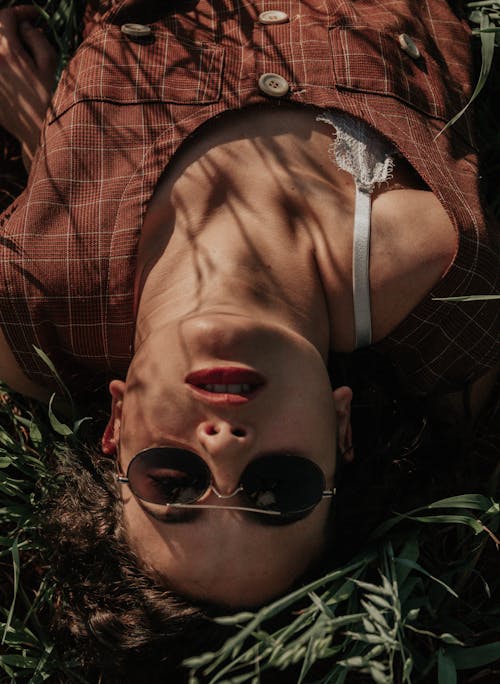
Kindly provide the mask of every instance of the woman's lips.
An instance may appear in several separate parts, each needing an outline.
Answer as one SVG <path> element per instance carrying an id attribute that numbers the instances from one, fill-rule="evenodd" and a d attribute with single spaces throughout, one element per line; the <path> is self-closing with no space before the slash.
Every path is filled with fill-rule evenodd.
<path id="1" fill-rule="evenodd" d="M 239 404 L 246 403 L 255 397 L 258 392 L 265 384 L 265 377 L 253 370 L 245 368 L 224 366 L 215 368 L 202 369 L 188 374 L 185 379 L 191 390 L 201 398 L 212 403 L 221 404 Z"/>

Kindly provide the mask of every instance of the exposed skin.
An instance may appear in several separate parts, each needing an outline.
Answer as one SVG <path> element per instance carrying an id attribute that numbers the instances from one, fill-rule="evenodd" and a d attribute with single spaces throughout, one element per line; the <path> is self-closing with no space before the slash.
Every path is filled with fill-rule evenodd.
<path id="1" fill-rule="evenodd" d="M 0 11 L 0 124 L 20 142 L 25 167 L 29 171 L 32 159 L 38 146 L 41 126 L 47 110 L 53 86 L 57 60 L 56 53 L 40 29 L 35 28 L 32 23 L 41 15 L 34 6 L 22 5 Z M 50 391 L 34 383 L 22 373 L 1 329 L 0 332 L 0 378 L 18 392 L 43 401 L 50 400 Z"/>
<path id="2" fill-rule="evenodd" d="M 112 382 L 113 414 L 103 440 L 103 449 L 112 454 L 120 444 L 120 466 L 124 473 L 135 453 L 150 446 L 181 444 L 198 453 L 209 465 L 217 488 L 224 494 L 234 491 L 246 464 L 261 453 L 277 450 L 299 451 L 320 465 L 332 487 L 336 460 L 336 441 L 341 452 L 351 445 L 349 418 L 351 391 L 343 386 L 332 394 L 326 369 L 327 356 L 336 336 L 335 346 L 353 346 L 352 311 L 349 306 L 335 307 L 335 301 L 351 302 L 350 265 L 352 250 L 352 179 L 332 164 L 327 152 L 332 133 L 324 124 L 314 124 L 310 112 L 283 110 L 276 114 L 253 112 L 252 118 L 230 117 L 178 157 L 149 207 L 143 229 L 137 276 L 136 352 L 125 383 Z M 138 502 L 123 485 L 124 513 L 128 537 L 142 561 L 184 594 L 231 606 L 258 605 L 286 590 L 322 552 L 329 504 L 324 500 L 308 518 L 287 527 L 261 527 L 236 512 L 202 510 L 196 518 L 182 524 L 159 522 L 146 512 L 155 508 Z M 192 394 L 184 381 L 188 372 L 223 365 L 250 367 L 265 376 L 268 384 L 254 400 L 241 406 L 207 404 Z M 399 202 L 419 202 L 433 195 L 413 188 Z M 377 243 L 373 253 L 382 267 L 385 252 Z M 378 312 L 375 296 L 375 324 L 390 325 Z M 381 222 L 374 204 L 374 217 L 387 234 L 391 227 Z M 202 502 L 217 505 L 218 499 L 210 492 Z M 332 320 L 332 302 L 338 317 Z"/>
<path id="3" fill-rule="evenodd" d="M 312 190 L 321 181 L 314 175 L 299 192 L 286 189 L 293 177 L 272 163 L 267 172 L 242 183 L 225 154 L 219 164 L 231 173 L 234 183 L 201 182 L 209 166 L 217 173 L 219 159 L 208 156 L 162 186 L 148 212 L 143 232 L 142 264 L 149 267 L 145 282 L 138 268 L 138 306 L 135 355 L 125 383 L 112 382 L 113 415 L 103 440 L 104 451 L 113 452 L 119 442 L 122 471 L 138 451 L 152 445 L 182 444 L 199 454 L 208 464 L 219 492 L 233 492 L 247 463 L 261 454 L 279 450 L 300 452 L 321 466 L 329 488 L 333 485 L 337 446 L 344 452 L 351 443 L 349 419 L 351 392 L 346 386 L 332 393 L 325 364 L 329 348 L 329 329 L 325 298 L 308 232 L 300 229 L 304 217 L 298 212 L 291 221 L 288 201 Z M 131 496 L 127 487 L 123 486 L 125 520 L 131 544 L 143 562 L 168 580 L 169 585 L 186 594 L 230 606 L 259 604 L 286 590 L 322 552 L 329 502 L 325 499 L 308 518 L 288 526 L 263 527 L 239 512 L 202 510 L 194 520 L 181 524 L 159 522 L 146 513 L 155 509 Z M 193 394 L 184 381 L 189 371 L 230 365 L 251 368 L 265 376 L 267 384 L 253 400 L 243 405 L 211 405 Z M 262 153 L 259 143 L 243 141 L 240 150 L 231 145 L 226 151 L 236 163 Z M 217 505 L 219 501 L 211 492 L 202 501 Z M 172 224 L 168 249 L 160 250 Z M 149 264 L 149 254 L 162 256 Z M 195 224 L 195 216 L 203 216 L 203 224 Z M 230 502 L 243 505 L 239 496 Z"/>
<path id="4" fill-rule="evenodd" d="M 119 380 L 110 384 L 114 400 L 113 442 L 120 440 L 120 468 L 125 472 L 131 459 L 139 450 L 152 445 L 180 445 L 198 453 L 209 466 L 217 489 L 224 495 L 233 492 L 246 465 L 259 454 L 284 450 L 301 452 L 319 465 L 325 473 L 328 487 L 332 487 L 336 456 L 336 436 L 342 450 L 348 447 L 350 390 L 342 387 L 332 395 L 321 357 L 304 339 L 272 325 L 257 326 L 252 319 L 233 321 L 230 328 L 225 314 L 194 317 L 182 324 L 182 338 L 176 346 L 172 338 L 180 337 L 178 324 L 158 329 L 139 350 L 127 379 L 127 387 Z M 260 604 L 286 589 L 322 551 L 329 500 L 325 500 L 304 520 L 285 527 L 263 527 L 240 512 L 203 510 L 196 518 L 185 523 L 166 523 L 155 520 L 147 511 L 161 513 L 164 508 L 140 502 L 123 486 L 124 514 L 130 542 L 144 564 L 152 568 L 181 593 L 231 606 Z M 257 369 L 268 379 L 268 384 L 255 399 L 243 405 L 214 407 L 197 398 L 183 381 L 186 371 L 213 363 L 221 366 L 223 362 Z M 221 505 L 215 494 L 208 493 L 202 503 Z M 245 505 L 239 494 L 230 500 L 233 505 Z M 168 357 L 156 351 L 166 343 L 169 349 Z M 190 351 L 189 358 L 184 352 L 185 346 Z"/>
<path id="5" fill-rule="evenodd" d="M 40 130 L 50 99 L 55 82 L 55 72 L 57 61 L 57 55 L 40 28 L 35 28 L 33 22 L 41 15 L 35 6 L 22 5 L 16 7 L 0 11 L 0 91 L 2 99 L 0 110 L 0 125 L 20 141 L 25 167 L 29 169 L 38 144 Z"/>

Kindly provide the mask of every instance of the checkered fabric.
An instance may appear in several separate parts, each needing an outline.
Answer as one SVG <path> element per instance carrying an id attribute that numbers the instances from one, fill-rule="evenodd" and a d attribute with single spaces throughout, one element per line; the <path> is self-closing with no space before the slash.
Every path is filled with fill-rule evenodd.
<path id="1" fill-rule="evenodd" d="M 130 360 L 133 334 L 133 285 L 138 240 L 144 215 L 161 173 L 180 144 L 208 120 L 224 111 L 264 104 L 279 107 L 281 101 L 263 96 L 256 83 L 264 72 L 280 73 L 291 85 L 285 102 L 340 110 L 360 118 L 392 142 L 430 187 L 447 211 L 460 237 L 454 264 L 417 307 L 375 350 L 388 357 L 418 394 L 456 390 L 498 362 L 498 307 L 495 302 L 446 303 L 433 300 L 437 297 L 498 293 L 498 262 L 491 233 L 497 228 L 485 219 L 478 195 L 478 164 L 469 116 L 463 117 L 453 129 L 437 137 L 446 121 L 464 105 L 471 93 L 470 32 L 442 0 L 210 0 L 175 2 L 129 0 L 114 5 L 87 27 L 84 40 L 66 70 L 55 93 L 26 189 L 0 218 L 0 324 L 23 370 L 37 383 L 51 384 L 50 372 L 33 350 L 34 345 L 45 350 L 73 391 L 111 375 L 124 376 Z M 153 40 L 139 44 L 120 32 L 122 23 L 137 20 L 151 25 Z M 289 23 L 266 25 L 258 22 L 259 12 L 276 9 L 288 13 Z M 397 37 L 408 33 L 420 51 L 420 59 L 413 59 L 402 50 Z"/>

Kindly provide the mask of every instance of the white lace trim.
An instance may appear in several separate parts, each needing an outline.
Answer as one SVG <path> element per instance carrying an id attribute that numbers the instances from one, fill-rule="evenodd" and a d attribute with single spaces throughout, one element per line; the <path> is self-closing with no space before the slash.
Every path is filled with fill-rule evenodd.
<path id="1" fill-rule="evenodd" d="M 389 152 L 387 143 L 363 122 L 355 117 L 348 116 L 341 112 L 325 111 L 317 116 L 317 120 L 332 125 L 336 130 L 336 138 L 329 147 L 330 158 L 341 169 L 351 174 L 360 190 L 371 193 L 377 183 L 381 183 L 391 179 L 395 161 Z"/>
<path id="2" fill-rule="evenodd" d="M 387 144 L 360 120 L 341 112 L 325 111 L 317 116 L 317 120 L 332 125 L 336 130 L 336 137 L 329 147 L 330 158 L 339 168 L 353 175 L 356 186 L 353 243 L 352 278 L 356 348 L 371 345 L 372 335 L 369 271 L 371 218 L 371 195 L 376 185 L 389 180 L 392 176 L 394 165 L 393 157 L 389 153 Z"/>

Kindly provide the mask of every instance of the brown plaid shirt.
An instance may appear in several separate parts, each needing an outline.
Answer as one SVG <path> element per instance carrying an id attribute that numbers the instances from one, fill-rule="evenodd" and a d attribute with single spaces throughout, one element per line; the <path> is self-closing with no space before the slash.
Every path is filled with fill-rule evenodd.
<path id="1" fill-rule="evenodd" d="M 442 0 L 238 0 L 201 0 L 196 4 L 129 1 L 116 4 L 87 29 L 86 36 L 63 75 L 53 99 L 26 189 L 1 218 L 0 267 L 0 324 L 22 368 L 36 383 L 51 384 L 50 373 L 34 351 L 33 345 L 44 349 L 72 389 L 127 372 L 133 335 L 133 284 L 138 240 L 144 215 L 159 177 L 180 144 L 209 119 L 225 111 L 265 103 L 276 107 L 281 103 L 262 94 L 256 83 L 264 72 L 280 73 L 291 84 L 286 102 L 342 110 L 365 121 L 394 144 L 442 202 L 459 233 L 459 246 L 453 265 L 412 313 L 375 349 L 390 359 L 416 392 L 427 393 L 455 390 L 498 363 L 498 305 L 493 301 L 457 303 L 434 301 L 434 297 L 498 293 L 498 259 L 493 248 L 492 223 L 488 226 L 478 196 L 478 164 L 469 116 L 462 117 L 456 127 L 436 138 L 446 121 L 464 105 L 471 93 L 470 32 Z M 154 40 L 138 44 L 122 33 L 119 26 L 130 20 L 151 25 Z M 259 12 L 275 9 L 287 12 L 288 23 L 267 25 L 258 22 Z M 414 60 L 401 49 L 397 36 L 408 33 L 422 54 Z"/>

